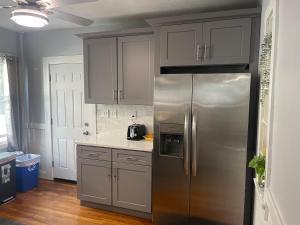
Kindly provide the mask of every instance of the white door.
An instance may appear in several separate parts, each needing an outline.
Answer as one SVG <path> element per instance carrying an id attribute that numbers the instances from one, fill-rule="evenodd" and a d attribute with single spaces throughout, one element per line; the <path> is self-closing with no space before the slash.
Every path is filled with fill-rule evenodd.
<path id="1" fill-rule="evenodd" d="M 54 162 L 53 177 L 57 178 L 77 181 L 76 168 L 76 149 L 74 141 L 82 138 L 86 135 L 94 135 L 96 131 L 96 118 L 95 105 L 84 104 L 84 98 L 83 63 L 62 63 L 60 64 L 53 64 L 49 65 L 50 74 L 51 98 L 52 128 L 52 136 L 53 156 Z"/>

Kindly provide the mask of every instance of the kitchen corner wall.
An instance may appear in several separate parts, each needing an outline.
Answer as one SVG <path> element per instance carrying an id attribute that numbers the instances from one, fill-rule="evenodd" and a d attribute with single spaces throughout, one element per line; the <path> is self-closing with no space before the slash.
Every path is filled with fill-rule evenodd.
<path id="1" fill-rule="evenodd" d="M 267 15 L 267 8 L 272 6 L 275 2 L 279 5 L 277 10 L 278 30 L 277 41 L 275 44 L 275 63 L 272 94 L 273 98 L 272 105 L 273 116 L 271 118 L 271 131 L 268 164 L 271 166 L 267 184 L 264 197 L 262 201 L 254 211 L 256 215 L 260 214 L 260 220 L 254 221 L 254 225 L 298 225 L 300 220 L 299 210 L 300 206 L 300 166 L 299 162 L 300 154 L 299 148 L 300 144 L 299 133 L 300 121 L 299 117 L 300 113 L 300 101 L 296 99 L 300 96 L 300 90 L 299 86 L 300 82 L 299 63 L 300 41 L 300 17 L 299 12 L 300 4 L 300 0 L 263 0 L 262 15 L 262 22 Z M 256 196 L 256 201 L 261 200 Z M 264 24 L 262 24 L 262 31 L 264 28 Z M 265 216 L 267 221 L 263 221 Z"/>
<path id="2" fill-rule="evenodd" d="M 135 122 L 140 124 L 144 124 L 147 129 L 147 133 L 153 133 L 153 106 L 127 105 L 104 105 L 100 104 L 96 106 L 97 114 L 97 133 L 102 134 L 108 131 L 114 133 L 123 133 L 125 136 L 127 133 L 127 129 L 128 125 L 133 124 L 131 119 L 132 115 L 136 116 Z"/>

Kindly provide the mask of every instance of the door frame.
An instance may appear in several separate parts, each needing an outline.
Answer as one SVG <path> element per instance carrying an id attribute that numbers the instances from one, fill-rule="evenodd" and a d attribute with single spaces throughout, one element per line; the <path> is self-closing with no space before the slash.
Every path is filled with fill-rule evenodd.
<path id="1" fill-rule="evenodd" d="M 53 165 L 53 159 L 54 161 L 53 152 L 53 147 L 52 142 L 53 144 L 52 130 L 51 117 L 52 119 L 51 104 L 51 94 L 50 71 L 50 65 L 57 64 L 62 64 L 67 63 L 65 64 L 78 63 L 82 63 L 83 65 L 83 55 L 73 55 L 71 56 L 63 56 L 47 57 L 43 57 L 43 75 L 44 97 L 44 103 L 43 108 L 44 106 L 45 124 L 45 134 L 46 138 L 45 145 L 46 151 L 47 153 L 45 157 L 47 164 L 48 165 L 42 165 L 44 166 L 45 174 L 43 174 L 42 178 L 50 180 L 54 180 Z"/>

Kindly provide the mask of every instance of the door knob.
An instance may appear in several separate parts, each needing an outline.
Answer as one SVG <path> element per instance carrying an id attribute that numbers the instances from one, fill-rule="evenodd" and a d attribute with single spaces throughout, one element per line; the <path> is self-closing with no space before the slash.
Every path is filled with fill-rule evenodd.
<path id="1" fill-rule="evenodd" d="M 85 131 L 84 130 L 83 135 L 89 135 L 89 131 Z"/>

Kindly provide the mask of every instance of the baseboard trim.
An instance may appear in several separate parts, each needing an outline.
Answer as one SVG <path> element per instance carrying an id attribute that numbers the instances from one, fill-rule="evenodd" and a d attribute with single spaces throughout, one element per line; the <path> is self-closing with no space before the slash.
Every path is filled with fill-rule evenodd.
<path id="1" fill-rule="evenodd" d="M 96 208 L 99 209 L 113 212 L 118 213 L 120 213 L 128 215 L 137 217 L 151 220 L 152 218 L 152 214 L 150 213 L 140 212 L 132 210 L 121 208 L 118 207 L 105 205 L 94 203 L 89 202 L 85 201 L 80 201 L 80 203 L 83 207 L 84 206 L 92 208 Z"/>
<path id="2" fill-rule="evenodd" d="M 267 205 L 269 212 L 269 216 L 267 217 L 271 220 L 271 224 L 274 225 L 287 225 L 283 222 L 283 218 L 277 206 L 276 201 L 275 201 L 273 196 L 270 190 L 266 189 L 265 192 L 265 197 L 266 207 Z"/>

